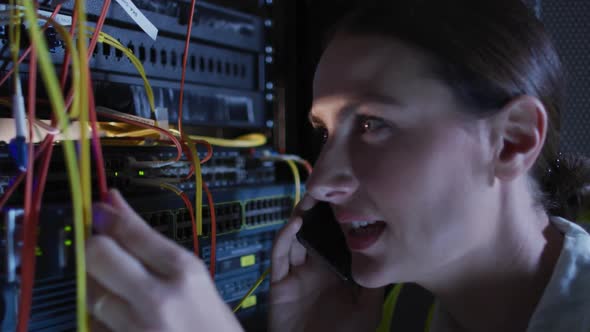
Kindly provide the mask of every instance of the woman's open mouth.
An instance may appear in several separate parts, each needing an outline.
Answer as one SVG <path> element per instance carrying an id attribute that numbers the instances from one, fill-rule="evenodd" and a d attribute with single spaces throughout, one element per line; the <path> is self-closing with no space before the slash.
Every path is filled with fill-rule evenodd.
<path id="1" fill-rule="evenodd" d="M 361 251 L 369 248 L 377 241 L 385 229 L 386 225 L 384 221 L 355 221 L 350 223 L 351 227 L 345 232 L 347 243 L 351 251 Z"/>

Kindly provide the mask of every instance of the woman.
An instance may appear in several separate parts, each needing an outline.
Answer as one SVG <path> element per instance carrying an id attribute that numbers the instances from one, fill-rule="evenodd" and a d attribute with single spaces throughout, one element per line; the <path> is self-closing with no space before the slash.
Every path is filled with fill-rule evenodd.
<path id="1" fill-rule="evenodd" d="M 375 331 L 385 317 L 381 310 L 388 284 L 414 282 L 432 292 L 436 299 L 430 331 L 589 331 L 590 319 L 584 312 L 590 305 L 590 235 L 562 216 L 574 220 L 581 190 L 587 183 L 587 164 L 565 160 L 557 154 L 561 80 L 560 62 L 542 27 L 519 0 L 470 1 L 402 0 L 386 1 L 360 9 L 343 21 L 333 36 L 319 64 L 314 81 L 314 103 L 309 117 L 324 139 L 323 149 L 307 186 L 308 191 L 291 221 L 280 233 L 273 252 L 270 329 L 276 331 Z M 114 331 L 235 331 L 241 329 L 214 291 L 203 265 L 184 251 L 153 233 L 115 193 L 112 206 L 98 206 L 99 229 L 105 234 L 89 240 L 88 253 L 92 312 L 97 324 Z M 302 221 L 297 216 L 320 201 L 329 202 L 352 250 L 352 273 L 360 288 L 341 282 L 294 239 Z"/>

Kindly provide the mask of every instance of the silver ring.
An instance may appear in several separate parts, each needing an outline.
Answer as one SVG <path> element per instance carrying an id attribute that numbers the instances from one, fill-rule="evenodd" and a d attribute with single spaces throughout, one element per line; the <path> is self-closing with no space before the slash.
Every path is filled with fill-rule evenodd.
<path id="1" fill-rule="evenodd" d="M 104 294 L 100 296 L 93 305 L 91 309 L 92 309 L 91 312 L 93 316 L 95 316 L 100 317 L 100 313 L 105 303 L 107 298 L 107 294 Z"/>

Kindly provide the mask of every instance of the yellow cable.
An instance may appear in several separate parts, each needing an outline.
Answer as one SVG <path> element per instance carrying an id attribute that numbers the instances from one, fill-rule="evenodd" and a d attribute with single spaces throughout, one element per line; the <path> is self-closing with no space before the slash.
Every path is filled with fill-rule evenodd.
<path id="1" fill-rule="evenodd" d="M 117 40 L 113 37 L 108 34 L 101 31 L 99 33 L 98 42 L 106 44 L 112 46 L 123 53 L 130 61 L 133 64 L 140 75 L 143 81 L 151 111 L 153 113 L 155 113 L 155 103 L 153 91 L 146 74 L 145 69 L 143 65 L 139 59 L 135 56 L 131 50 L 124 46 Z M 90 31 L 94 31 L 94 29 L 90 27 L 86 27 L 86 30 Z"/>
<path id="2" fill-rule="evenodd" d="M 293 174 L 295 185 L 295 206 L 299 202 L 301 194 L 301 187 L 300 174 L 298 169 L 294 161 L 292 160 L 285 160 L 286 164 L 287 163 L 291 170 Z"/>
<path id="3" fill-rule="evenodd" d="M 238 311 L 246 300 L 260 285 L 268 275 L 270 272 L 270 267 L 265 270 L 261 276 L 249 290 L 246 294 L 241 300 L 234 308 L 233 311 L 234 313 Z"/>
<path id="4" fill-rule="evenodd" d="M 79 106 L 80 122 L 80 166 L 83 197 L 84 218 L 86 227 L 86 236 L 90 235 L 90 231 L 92 224 L 92 191 L 91 168 L 91 156 L 89 134 L 89 89 L 90 79 L 89 75 L 88 52 L 87 38 L 84 37 L 84 33 L 79 33 L 77 38 L 78 54 L 80 61 L 80 102 Z M 87 21 L 85 4 L 85 0 L 79 0 L 75 2 L 75 9 L 78 15 L 77 29 L 81 32 L 85 31 Z"/>
<path id="5" fill-rule="evenodd" d="M 80 183 L 78 166 L 76 160 L 74 145 L 72 141 L 63 140 L 64 154 L 70 182 L 71 195 L 75 228 L 76 256 L 77 300 L 77 315 L 79 331 L 85 332 L 88 331 L 88 326 L 86 296 L 86 275 L 84 245 L 84 216 L 81 199 L 82 195 Z M 37 47 L 40 71 L 48 94 L 52 110 L 57 118 L 61 130 L 66 133 L 69 125 L 67 116 L 65 113 L 65 104 L 63 98 L 45 39 L 40 30 L 37 18 L 35 7 L 32 1 L 22 0 L 21 4 L 24 8 L 25 17 L 29 23 L 28 33 L 32 43 Z"/>
<path id="6" fill-rule="evenodd" d="M 238 137 L 234 139 L 226 139 L 210 137 L 189 135 L 188 137 L 193 140 L 204 140 L 208 141 L 211 145 L 221 147 L 248 148 L 263 146 L 267 143 L 267 139 L 264 134 L 256 133 L 250 133 L 252 134 L 243 135 Z M 171 130 L 171 132 L 177 133 L 179 131 Z"/>
<path id="7" fill-rule="evenodd" d="M 201 237 L 203 232 L 202 227 L 203 223 L 202 212 L 203 193 L 202 182 L 202 175 L 201 170 L 200 161 L 196 147 L 195 143 L 189 139 L 188 140 L 185 135 L 184 139 L 191 153 L 192 157 L 192 161 L 194 165 L 195 181 L 195 208 L 197 233 Z"/>

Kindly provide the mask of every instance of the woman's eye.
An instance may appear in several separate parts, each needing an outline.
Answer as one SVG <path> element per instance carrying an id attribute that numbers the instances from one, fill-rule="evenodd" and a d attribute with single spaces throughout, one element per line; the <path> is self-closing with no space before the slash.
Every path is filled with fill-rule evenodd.
<path id="1" fill-rule="evenodd" d="M 382 120 L 378 118 L 372 117 L 363 116 L 359 118 L 359 122 L 358 123 L 360 132 L 364 134 L 365 133 L 369 133 L 382 128 L 386 127 L 387 124 Z"/>
<path id="2" fill-rule="evenodd" d="M 327 128 L 323 127 L 316 127 L 318 128 L 314 128 L 315 135 L 316 137 L 320 142 L 322 144 L 326 143 L 328 139 L 329 135 Z"/>

